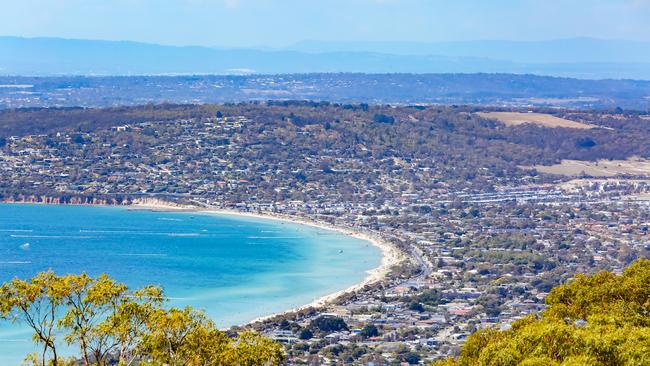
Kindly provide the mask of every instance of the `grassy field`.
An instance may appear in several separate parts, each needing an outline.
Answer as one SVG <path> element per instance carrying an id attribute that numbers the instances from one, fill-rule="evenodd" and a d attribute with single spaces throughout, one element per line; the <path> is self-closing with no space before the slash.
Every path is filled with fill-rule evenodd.
<path id="1" fill-rule="evenodd" d="M 572 160 L 563 160 L 562 163 L 550 166 L 542 166 L 540 165 L 532 167 L 540 172 L 559 175 L 570 176 L 580 176 L 584 174 L 594 177 L 612 177 L 620 175 L 650 176 L 650 160 L 635 158 L 631 158 L 626 160 L 600 160 L 596 162 Z"/>
<path id="2" fill-rule="evenodd" d="M 530 123 L 545 127 L 549 127 L 554 128 L 559 127 L 581 129 L 588 129 L 597 128 L 598 126 L 591 125 L 579 122 L 569 120 L 553 116 L 548 114 L 534 113 L 506 112 L 478 112 L 477 115 L 484 118 L 495 119 L 509 126 L 515 126 L 523 124 Z"/>

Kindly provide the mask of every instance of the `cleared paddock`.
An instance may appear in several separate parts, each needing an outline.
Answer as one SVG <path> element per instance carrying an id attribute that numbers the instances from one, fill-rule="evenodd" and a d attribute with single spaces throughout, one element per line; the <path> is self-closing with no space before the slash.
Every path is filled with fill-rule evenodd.
<path id="1" fill-rule="evenodd" d="M 515 126 L 529 123 L 545 127 L 556 128 L 561 127 L 565 128 L 586 129 L 591 129 L 599 127 L 581 122 L 572 121 L 547 114 L 537 113 L 505 112 L 478 112 L 477 115 L 484 118 L 497 120 L 509 126 Z"/>

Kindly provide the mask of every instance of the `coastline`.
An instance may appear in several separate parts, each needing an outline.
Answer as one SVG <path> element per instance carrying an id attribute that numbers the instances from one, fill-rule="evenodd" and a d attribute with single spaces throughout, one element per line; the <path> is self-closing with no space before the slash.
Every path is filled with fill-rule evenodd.
<path id="1" fill-rule="evenodd" d="M 95 206 L 120 207 L 132 210 L 145 210 L 165 212 L 191 212 L 217 215 L 232 216 L 270 220 L 274 220 L 332 231 L 366 241 L 380 250 L 382 255 L 382 260 L 378 267 L 367 271 L 363 281 L 344 289 L 317 298 L 306 304 L 272 314 L 260 316 L 240 325 L 250 325 L 270 319 L 281 315 L 300 311 L 309 308 L 321 308 L 330 304 L 338 298 L 344 295 L 354 293 L 362 289 L 366 286 L 380 282 L 385 279 L 393 266 L 407 260 L 408 256 L 396 247 L 378 236 L 348 228 L 308 219 L 269 213 L 254 213 L 228 209 L 207 208 L 194 205 L 178 204 L 157 199 L 146 198 L 133 200 L 130 204 L 78 203 L 32 202 L 0 201 L 0 203 L 27 204 Z"/>
<path id="2" fill-rule="evenodd" d="M 306 304 L 276 313 L 258 317 L 242 325 L 247 325 L 261 322 L 285 314 L 295 312 L 309 308 L 321 308 L 327 306 L 341 296 L 359 291 L 368 285 L 380 282 L 385 279 L 392 267 L 406 259 L 406 255 L 394 246 L 381 238 L 371 234 L 357 231 L 349 228 L 340 227 L 325 223 L 307 219 L 268 213 L 254 213 L 225 209 L 204 208 L 196 206 L 188 206 L 169 204 L 160 201 L 154 203 L 150 202 L 134 203 L 125 207 L 133 209 L 179 212 L 193 212 L 217 215 L 232 216 L 280 221 L 332 231 L 366 241 L 380 250 L 382 254 L 382 260 L 379 267 L 366 271 L 366 275 L 363 281 L 359 283 L 333 293 L 324 295 Z"/>

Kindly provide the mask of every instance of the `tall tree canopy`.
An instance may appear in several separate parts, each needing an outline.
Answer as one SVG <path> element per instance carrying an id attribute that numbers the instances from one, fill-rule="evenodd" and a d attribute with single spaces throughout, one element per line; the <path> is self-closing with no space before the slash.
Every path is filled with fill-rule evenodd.
<path id="1" fill-rule="evenodd" d="M 511 329 L 504 331 L 482 330 L 469 337 L 458 358 L 439 361 L 434 366 L 467 366 L 471 365 L 520 366 L 579 366 L 615 366 L 650 365 L 650 260 L 640 260 L 630 265 L 621 276 L 608 272 L 602 272 L 590 276 L 579 275 L 569 283 L 553 288 L 546 300 L 548 307 L 540 316 L 532 315 L 514 323 Z"/>
<path id="2" fill-rule="evenodd" d="M 232 339 L 217 329 L 213 322 L 201 312 L 189 308 L 181 309 L 164 307 L 164 295 L 162 289 L 152 286 L 132 291 L 125 285 L 117 282 L 104 275 L 94 278 L 85 274 L 58 276 L 52 272 L 43 272 L 28 281 L 17 279 L 0 286 L 0 318 L 28 325 L 34 331 L 33 338 L 40 351 L 27 356 L 25 364 L 48 366 L 77 365 L 92 366 L 118 365 L 221 366 L 271 366 L 283 364 L 285 356 L 282 346 L 256 333 L 245 332 Z M 76 357 L 62 358 L 59 349 L 63 343 L 78 349 L 79 353 Z"/>

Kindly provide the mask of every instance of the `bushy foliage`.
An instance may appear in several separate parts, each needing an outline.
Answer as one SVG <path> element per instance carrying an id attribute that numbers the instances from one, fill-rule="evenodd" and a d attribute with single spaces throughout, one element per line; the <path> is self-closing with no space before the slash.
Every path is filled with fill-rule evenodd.
<path id="1" fill-rule="evenodd" d="M 348 330 L 348 326 L 342 318 L 329 316 L 321 316 L 311 321 L 311 327 L 319 330 L 323 332 L 336 332 L 346 330 Z"/>
<path id="2" fill-rule="evenodd" d="M 373 324 L 366 324 L 361 330 L 361 332 L 359 333 L 361 337 L 366 338 L 376 337 L 379 336 L 379 331 L 377 327 Z"/>
<path id="3" fill-rule="evenodd" d="M 650 365 L 650 260 L 639 260 L 626 269 L 621 276 L 608 272 L 602 272 L 590 276 L 579 275 L 569 283 L 554 288 L 546 299 L 548 307 L 539 317 L 532 315 L 514 323 L 511 329 L 506 331 L 482 330 L 469 337 L 458 359 L 448 359 L 437 362 L 434 366 L 507 365 L 535 366 L 540 365 L 572 365 L 615 366 Z"/>
<path id="4" fill-rule="evenodd" d="M 0 286 L 0 318 L 16 322 L 23 322 L 33 330 L 33 339 L 41 351 L 26 357 L 25 364 L 47 366 L 78 365 L 90 366 L 121 365 L 153 365 L 216 366 L 269 366 L 283 364 L 285 357 L 282 346 L 255 333 L 247 332 L 239 334 L 236 338 L 230 338 L 218 329 L 203 313 L 190 308 L 180 309 L 163 307 L 165 296 L 160 288 L 151 286 L 132 291 L 125 285 L 117 282 L 104 275 L 92 279 L 87 274 L 58 276 L 51 272 L 43 272 L 28 281 L 17 279 Z M 73 349 L 79 349 L 79 356 L 68 359 L 61 358 L 59 351 L 62 341 Z"/>

